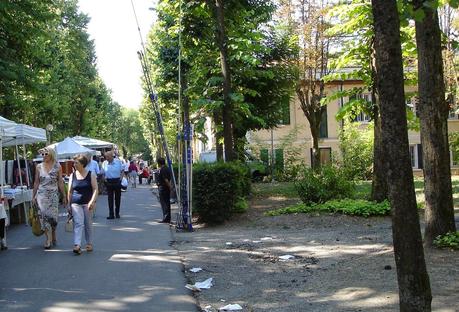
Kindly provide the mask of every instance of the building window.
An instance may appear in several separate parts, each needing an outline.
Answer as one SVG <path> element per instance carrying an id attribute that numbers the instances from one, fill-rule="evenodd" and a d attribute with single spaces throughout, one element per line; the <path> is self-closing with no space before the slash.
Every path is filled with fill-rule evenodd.
<path id="1" fill-rule="evenodd" d="M 260 152 L 260 159 L 267 167 L 269 164 L 269 154 L 268 149 L 261 149 Z"/>
<path id="2" fill-rule="evenodd" d="M 414 100 L 413 98 L 407 98 L 405 101 L 407 108 L 412 111 L 412 112 L 416 114 L 416 109 L 415 105 Z"/>
<path id="3" fill-rule="evenodd" d="M 285 96 L 282 100 L 280 104 L 281 104 L 281 119 L 279 120 L 279 124 L 282 125 L 289 125 L 290 123 L 290 96 Z"/>
<path id="4" fill-rule="evenodd" d="M 327 106 L 323 106 L 321 110 L 322 110 L 320 126 L 319 133 L 319 138 L 328 138 L 328 125 L 327 110 Z"/>
<path id="5" fill-rule="evenodd" d="M 275 149 L 275 162 L 274 166 L 277 172 L 283 172 L 284 168 L 284 156 L 283 149 Z"/>
<path id="6" fill-rule="evenodd" d="M 331 164 L 332 160 L 332 149 L 329 147 L 320 147 L 319 149 L 320 161 L 321 165 L 327 165 Z M 313 156 L 313 150 L 311 147 L 310 151 L 311 157 L 311 166 L 313 166 L 314 157 Z"/>
<path id="7" fill-rule="evenodd" d="M 418 144 L 414 145 L 410 145 L 410 149 L 411 163 L 413 169 L 422 169 L 423 167 L 422 147 L 422 145 L 421 144 Z"/>
<path id="8" fill-rule="evenodd" d="M 416 145 L 411 145 L 409 146 L 410 150 L 411 162 L 412 168 L 417 168 L 417 150 Z"/>
<path id="9" fill-rule="evenodd" d="M 450 150 L 451 166 L 454 167 L 459 167 L 459 153 L 451 148 Z"/>
<path id="10" fill-rule="evenodd" d="M 362 99 L 370 103 L 372 102 L 371 99 L 371 94 L 356 94 L 358 95 L 354 95 L 349 98 L 349 101 L 357 99 Z M 360 122 L 368 122 L 372 119 L 368 115 L 362 112 L 358 114 L 353 121 Z"/>

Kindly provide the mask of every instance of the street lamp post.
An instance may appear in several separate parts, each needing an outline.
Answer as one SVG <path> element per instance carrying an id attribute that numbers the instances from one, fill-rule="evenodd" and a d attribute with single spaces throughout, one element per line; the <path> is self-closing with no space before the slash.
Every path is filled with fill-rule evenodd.
<path id="1" fill-rule="evenodd" d="M 53 125 L 52 124 L 48 124 L 46 127 L 47 135 L 47 141 L 48 139 L 47 145 L 50 145 L 51 143 L 51 134 L 54 129 Z"/>

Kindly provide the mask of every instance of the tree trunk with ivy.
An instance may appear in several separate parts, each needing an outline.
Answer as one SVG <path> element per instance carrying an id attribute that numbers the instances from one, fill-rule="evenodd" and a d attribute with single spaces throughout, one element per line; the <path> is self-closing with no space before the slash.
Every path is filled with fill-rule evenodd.
<path id="1" fill-rule="evenodd" d="M 221 129 L 221 123 L 222 125 L 221 119 L 221 115 L 218 111 L 214 111 L 213 114 L 214 130 L 216 151 L 216 155 L 217 161 L 223 161 L 224 159 L 223 154 L 223 145 L 221 142 L 223 135 Z"/>
<path id="2" fill-rule="evenodd" d="M 426 246 L 431 246 L 435 238 L 439 235 L 443 235 L 451 231 L 456 231 L 452 194 L 449 145 L 448 140 L 448 122 L 449 108 L 445 98 L 445 86 L 444 82 L 441 37 L 437 10 L 423 5 L 424 1 L 414 1 L 415 8 L 422 8 L 425 17 L 416 21 L 416 39 L 418 51 L 419 103 L 418 107 L 421 132 L 421 140 L 424 164 L 423 168 L 425 185 L 424 189 L 425 197 L 425 242 Z"/>
<path id="3" fill-rule="evenodd" d="M 373 170 L 372 186 L 371 197 L 372 201 L 381 202 L 387 199 L 388 197 L 387 172 L 385 166 L 384 149 L 382 145 L 381 128 L 381 121 L 379 109 L 379 104 L 376 97 L 374 90 L 372 93 L 373 109 L 374 133 Z"/>
<path id="4" fill-rule="evenodd" d="M 225 161 L 231 161 L 236 159 L 234 151 L 233 119 L 232 112 L 232 103 L 230 95 L 231 93 L 231 72 L 228 57 L 228 53 L 227 40 L 225 28 L 224 5 L 222 0 L 207 0 L 209 7 L 213 9 L 216 23 L 216 42 L 220 52 L 220 58 L 223 80 L 223 91 L 224 105 L 222 111 L 223 134 L 225 149 L 224 151 L 225 155 Z"/>
<path id="5" fill-rule="evenodd" d="M 415 193 L 409 148 L 407 121 L 404 92 L 404 82 L 400 35 L 400 23 L 396 0 L 372 0 L 372 9 L 374 20 L 377 80 L 376 78 L 380 106 L 382 138 L 388 174 L 389 198 L 392 209 L 392 223 L 393 241 L 399 289 L 399 306 L 401 312 L 426 311 L 431 311 L 431 294 L 429 278 L 426 268 Z"/>

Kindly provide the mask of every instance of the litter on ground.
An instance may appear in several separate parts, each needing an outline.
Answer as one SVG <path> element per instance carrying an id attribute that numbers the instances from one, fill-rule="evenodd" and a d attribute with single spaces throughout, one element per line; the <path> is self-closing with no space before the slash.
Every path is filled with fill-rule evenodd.
<path id="1" fill-rule="evenodd" d="M 242 310 L 242 307 L 238 304 L 229 304 L 223 307 L 219 308 L 219 311 L 238 311 Z"/>
<path id="2" fill-rule="evenodd" d="M 210 278 L 202 282 L 197 282 L 193 285 L 187 284 L 185 287 L 193 291 L 199 291 L 203 289 L 207 289 L 211 288 L 213 284 L 212 285 L 213 278 Z"/>
<path id="3" fill-rule="evenodd" d="M 203 271 L 203 269 L 199 267 L 195 268 L 190 269 L 190 272 L 197 273 Z"/>
<path id="4" fill-rule="evenodd" d="M 291 255 L 282 255 L 284 256 L 279 256 L 279 259 L 286 261 L 286 260 L 290 260 L 295 259 L 295 256 Z"/>

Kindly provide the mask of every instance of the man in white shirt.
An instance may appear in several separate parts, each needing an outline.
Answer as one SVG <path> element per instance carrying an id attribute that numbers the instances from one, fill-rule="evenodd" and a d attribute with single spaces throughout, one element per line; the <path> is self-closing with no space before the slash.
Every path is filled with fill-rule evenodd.
<path id="1" fill-rule="evenodd" d="M 114 157 L 113 151 L 109 151 L 104 154 L 106 159 L 102 165 L 102 169 L 105 176 L 105 184 L 107 189 L 109 212 L 109 216 L 106 218 L 109 219 L 120 218 L 121 186 L 121 176 L 124 172 L 124 167 L 122 163 L 119 159 Z"/>
<path id="2" fill-rule="evenodd" d="M 98 176 L 100 174 L 100 170 L 98 162 L 89 154 L 87 157 L 89 161 L 86 167 L 86 170 L 93 172 Z"/>
<path id="3" fill-rule="evenodd" d="M 99 177 L 101 172 L 100 171 L 99 165 L 97 161 L 94 158 L 97 156 L 93 156 L 92 158 L 91 154 L 87 154 L 86 156 L 88 159 L 89 160 L 87 165 L 85 169 L 89 172 L 89 171 L 94 172 L 97 178 L 98 184 L 100 179 Z M 93 218 L 97 217 L 96 216 L 96 202 L 93 207 Z"/>

